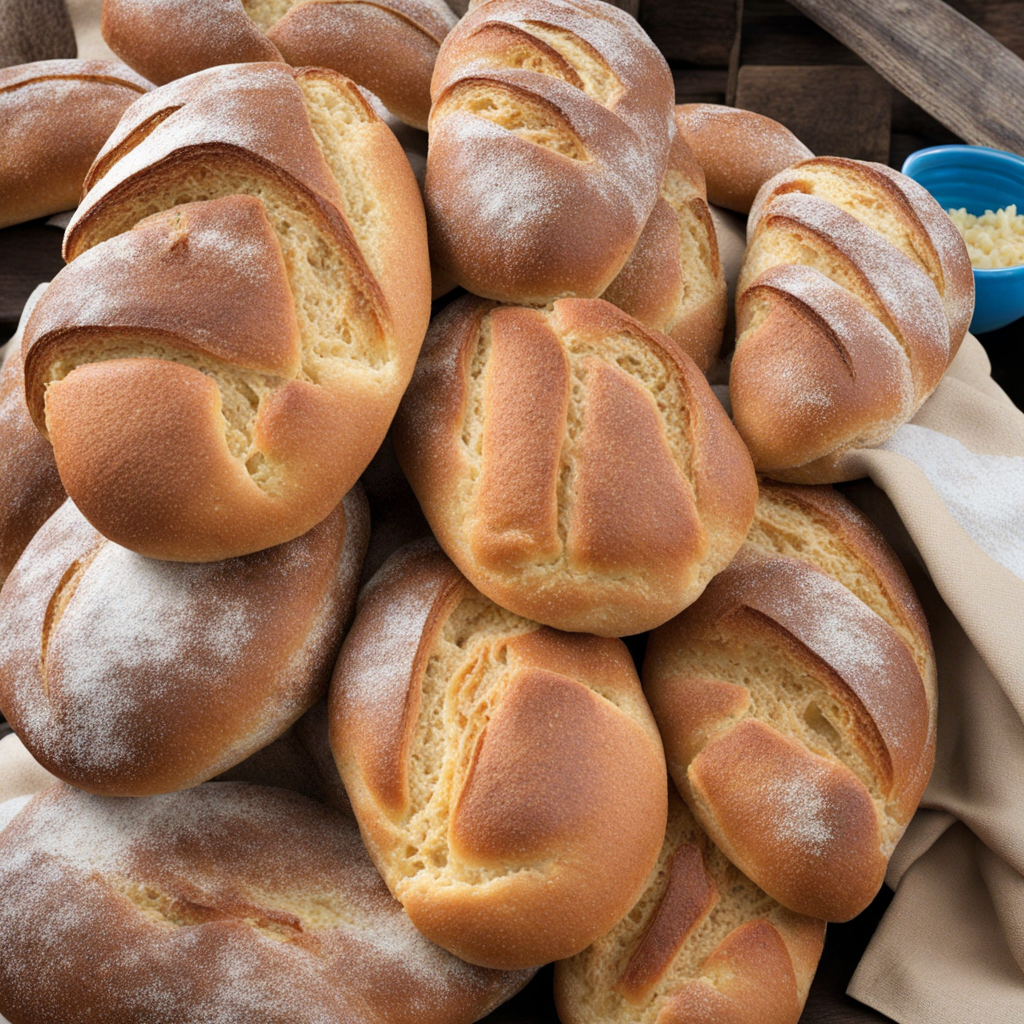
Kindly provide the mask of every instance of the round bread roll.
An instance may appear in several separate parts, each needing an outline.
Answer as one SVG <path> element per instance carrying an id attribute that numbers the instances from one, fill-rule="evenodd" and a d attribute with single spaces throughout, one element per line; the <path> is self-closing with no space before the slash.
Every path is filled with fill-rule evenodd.
<path id="1" fill-rule="evenodd" d="M 510 610 L 556 628 L 620 637 L 656 627 L 696 599 L 712 576 L 727 565 L 746 536 L 756 499 L 756 480 L 747 451 L 700 371 L 670 338 L 648 329 L 603 300 L 561 299 L 546 310 L 501 306 L 470 296 L 452 303 L 435 319 L 393 431 L 396 452 L 437 539 L 462 572 L 488 597 Z"/>
<path id="2" fill-rule="evenodd" d="M 754 112 L 716 104 L 692 103 L 676 107 L 676 122 L 680 136 L 690 148 L 705 174 L 708 200 L 713 204 L 745 214 L 749 212 L 759 189 L 768 179 L 796 162 L 813 157 L 813 153 L 791 132 L 776 120 Z"/>
<path id="3" fill-rule="evenodd" d="M 0 216 L 0 228 L 74 208 L 79 200 L 87 171 L 128 106 L 153 86 L 129 68 L 114 61 L 50 60 L 0 69 Z"/>
<path id="4" fill-rule="evenodd" d="M 787 911 L 739 872 L 711 842 L 677 794 L 670 788 L 668 826 L 659 859 L 636 906 L 608 933 L 583 952 L 556 965 L 554 991 L 561 1024 L 776 1024 L 798 1024 L 824 943 L 825 922 Z"/>
<path id="5" fill-rule="evenodd" d="M 533 966 L 578 953 L 615 924 L 635 902 L 656 859 L 664 834 L 667 785 L 661 743 L 626 647 L 618 640 L 558 633 L 505 611 L 477 592 L 431 542 L 420 542 L 395 553 L 362 593 L 357 616 L 338 661 L 329 696 L 331 744 L 365 842 L 378 869 L 421 933 L 472 964 L 509 970 Z"/>
<path id="6" fill-rule="evenodd" d="M 105 41 L 121 58 L 159 85 L 213 66 L 242 62 L 283 61 L 296 67 L 315 66 L 336 70 L 373 92 L 401 121 L 425 129 L 430 107 L 430 79 L 440 43 L 458 20 L 443 0 L 374 0 L 370 3 L 329 0 L 103 0 L 101 28 Z"/>
<path id="7" fill-rule="evenodd" d="M 847 451 L 881 444 L 914 414 L 932 392 L 956 353 L 972 316 L 974 290 L 973 273 L 963 238 L 935 200 L 918 183 L 882 165 L 825 156 L 800 163 L 765 182 L 748 220 L 748 245 L 737 288 L 737 342 L 729 382 L 735 422 L 761 472 L 799 483 L 833 482 L 850 478 L 843 461 Z"/>
<path id="8" fill-rule="evenodd" d="M 24 372 L 22 341 L 25 324 L 45 286 L 41 285 L 31 295 L 25 307 L 16 333 L 9 343 L 8 353 L 0 371 L 0 513 L 0 587 L 4 582 L 33 535 L 67 498 L 58 473 L 51 446 L 35 427 L 25 403 Z"/>
<path id="9" fill-rule="evenodd" d="M 900 563 L 874 528 L 851 504 L 830 490 L 764 484 L 748 543 L 731 567 L 714 579 L 699 602 L 651 635 L 644 665 L 644 686 L 664 739 L 670 773 L 693 812 L 725 855 L 767 893 L 793 911 L 834 921 L 851 919 L 868 905 L 882 884 L 888 858 L 922 797 L 934 761 L 936 696 L 934 657 L 924 615 Z"/>
<path id="10" fill-rule="evenodd" d="M 439 268 L 472 293 L 507 302 L 541 303 L 562 295 L 599 296 L 622 269 L 658 199 L 674 130 L 674 84 L 665 59 L 632 17 L 601 0 L 490 0 L 473 8 L 445 40 L 439 52 L 431 86 L 430 140 L 425 189 L 433 257 Z"/>
<path id="11" fill-rule="evenodd" d="M 718 357 L 727 316 L 726 285 L 715 229 L 707 199 L 704 174 L 679 131 L 673 140 L 661 194 L 628 261 L 602 297 L 646 325 L 670 335 L 705 373 Z"/>
<path id="12" fill-rule="evenodd" d="M 89 173 L 89 191 L 65 235 L 65 257 L 71 261 L 50 285 L 25 330 L 26 396 L 34 421 L 51 439 L 62 481 L 79 509 L 105 537 L 149 557 L 205 562 L 245 554 L 298 537 L 331 513 L 379 448 L 412 370 L 429 320 L 430 274 L 421 197 L 403 150 L 354 85 L 332 71 L 245 63 L 200 73 L 154 91 L 130 109 Z"/>
<path id="13" fill-rule="evenodd" d="M 44 525 L 22 556 L 0 594 L 0 707 L 27 748 L 47 770 L 77 787 L 107 795 L 138 796 L 191 787 L 240 762 L 282 733 L 325 693 L 344 631 L 351 617 L 369 528 L 364 496 L 356 489 L 326 520 L 300 539 L 244 558 L 203 565 L 152 561 L 103 539 L 69 501 Z"/>
<path id="14" fill-rule="evenodd" d="M 131 801 L 93 796 L 59 784 L 38 795 L 0 836 L 0 1012 L 18 1024 L 180 1024 L 184 1020 L 226 1024 L 321 1024 L 327 1021 L 384 1024 L 471 1024 L 519 990 L 532 972 L 495 972 L 464 964 L 420 935 L 387 890 L 365 852 L 354 824 L 333 810 L 290 792 L 245 784 L 211 783 L 182 793 Z"/>

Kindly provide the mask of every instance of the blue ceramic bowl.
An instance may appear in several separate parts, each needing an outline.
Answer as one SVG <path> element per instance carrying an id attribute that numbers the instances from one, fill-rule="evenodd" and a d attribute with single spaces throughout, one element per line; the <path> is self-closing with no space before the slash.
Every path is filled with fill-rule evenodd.
<path id="1" fill-rule="evenodd" d="M 1024 158 L 1002 151 L 981 146 L 943 145 L 920 150 L 910 155 L 903 164 L 902 171 L 925 187 L 945 210 L 964 208 L 973 215 L 980 216 L 987 210 L 996 210 L 1016 203 L 1018 213 L 1024 213 Z M 1024 265 L 997 269 L 974 269 L 976 295 L 974 315 L 970 327 L 971 333 L 978 334 L 1005 326 L 1024 316 Z"/>

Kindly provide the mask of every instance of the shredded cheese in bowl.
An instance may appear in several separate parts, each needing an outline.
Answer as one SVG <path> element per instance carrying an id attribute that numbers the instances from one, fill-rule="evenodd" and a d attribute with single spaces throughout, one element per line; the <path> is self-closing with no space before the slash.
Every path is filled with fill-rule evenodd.
<path id="1" fill-rule="evenodd" d="M 992 269 L 1010 267 L 1024 264 L 1024 215 L 1018 214 L 1016 204 L 994 211 L 988 210 L 980 218 L 970 214 L 964 209 L 950 209 L 948 213 L 965 240 L 973 267 L 979 269 Z"/>

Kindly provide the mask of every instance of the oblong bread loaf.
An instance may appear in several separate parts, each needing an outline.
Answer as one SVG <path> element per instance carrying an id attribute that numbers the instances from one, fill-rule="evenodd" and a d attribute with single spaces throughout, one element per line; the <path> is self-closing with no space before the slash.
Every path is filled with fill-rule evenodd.
<path id="1" fill-rule="evenodd" d="M 390 111 L 406 123 L 425 129 L 430 107 L 430 79 L 440 43 L 458 20 L 443 0 L 376 0 L 372 3 L 320 0 L 104 0 L 101 26 L 104 39 L 121 58 L 159 85 L 211 67 L 242 62 L 284 61 L 296 67 L 316 66 L 335 70 L 375 93 Z"/>
<path id="2" fill-rule="evenodd" d="M 28 300 L 0 371 L 0 517 L 0 587 L 3 584 L 22 552 L 36 532 L 67 498 L 58 473 L 51 446 L 35 427 L 25 403 L 24 372 L 22 343 L 25 324 L 45 286 L 39 286 Z"/>
<path id="3" fill-rule="evenodd" d="M 394 554 L 362 593 L 357 617 L 338 661 L 329 696 L 332 748 L 369 852 L 388 885 L 422 933 L 472 964 L 511 969 L 537 965 L 579 952 L 615 924 L 637 899 L 663 840 L 667 787 L 661 743 L 626 647 L 618 640 L 560 633 L 507 612 L 477 592 L 431 542 L 419 542 Z"/>
<path id="4" fill-rule="evenodd" d="M 411 374 L 429 318 L 430 276 L 422 203 L 411 169 L 397 141 L 352 83 L 332 71 L 265 64 L 240 64 L 199 73 L 155 91 L 131 108 L 89 172 L 88 193 L 67 231 L 64 256 L 71 261 L 52 283 L 26 328 L 26 396 L 34 421 L 51 439 L 63 483 L 83 514 L 109 539 L 151 557 L 205 562 L 249 553 L 298 537 L 324 518 L 350 489 L 379 446 Z"/>
<path id="5" fill-rule="evenodd" d="M 291 792 L 240 783 L 209 783 L 181 793 L 136 800 L 95 797 L 59 783 L 37 796 L 0 835 L 0 1013 L 19 1024 L 139 1024 L 179 1024 L 188 1019 L 226 1024 L 322 1024 L 326 1021 L 372 1021 L 378 1024 L 471 1024 L 522 987 L 533 972 L 496 972 L 470 966 L 423 938 L 388 892 L 364 850 L 355 825 L 339 813 Z"/>
<path id="6" fill-rule="evenodd" d="M 102 538 L 69 501 L 47 522 L 27 548 L 0 595 L 0 707 L 27 748 L 46 769 L 75 786 L 104 795 L 137 796 L 185 788 L 215 776 L 270 742 L 324 695 L 345 628 L 351 618 L 369 528 L 364 496 L 355 489 L 326 520 L 298 540 L 243 558 L 200 565 L 149 560 Z"/>
<path id="7" fill-rule="evenodd" d="M 0 69 L 0 216 L 0 228 L 74 208 L 78 204 L 88 169 L 127 107 L 153 86 L 125 65 L 112 61 L 50 60 Z"/>
<path id="8" fill-rule="evenodd" d="M 887 860 L 919 803 L 934 762 L 936 700 L 934 658 L 924 615 L 899 562 L 875 530 L 854 507 L 829 489 L 792 487 L 764 484 L 749 542 L 731 567 L 717 577 L 697 603 L 651 635 L 644 664 L 644 687 L 664 738 L 670 773 L 696 817 L 728 857 L 766 892 L 793 911 L 834 921 L 848 920 L 866 907 L 881 886 Z"/>
<path id="9" fill-rule="evenodd" d="M 633 17 L 600 0 L 491 0 L 472 9 L 442 43 L 431 84 L 430 142 L 425 185 L 433 257 L 439 269 L 474 294 L 509 302 L 542 303 L 562 295 L 599 296 L 622 269 L 659 197 L 674 128 L 672 76 L 663 57 Z"/>
<path id="10" fill-rule="evenodd" d="M 748 244 L 737 288 L 737 337 L 729 384 L 735 422 L 761 472 L 801 484 L 844 480 L 843 456 L 851 450 L 881 444 L 929 398 L 957 351 L 973 313 L 973 274 L 964 240 L 937 202 L 916 182 L 882 165 L 823 156 L 798 163 L 764 183 L 748 219 Z"/>
<path id="11" fill-rule="evenodd" d="M 558 962 L 555 971 L 555 997 L 561 1024 L 680 1024 L 724 1022 L 731 1024 L 798 1024 L 823 945 L 825 922 L 787 911 L 744 876 L 712 843 L 672 787 L 670 791 L 668 824 L 662 849 L 644 892 L 632 910 L 607 934 L 574 958 Z"/>
<path id="12" fill-rule="evenodd" d="M 476 587 L 505 608 L 556 628 L 620 637 L 656 627 L 693 601 L 738 550 L 749 527 L 756 498 L 756 481 L 747 451 L 700 371 L 670 338 L 649 329 L 603 300 L 560 299 L 547 309 L 501 306 L 470 296 L 452 303 L 434 320 L 418 368 L 397 416 L 393 436 L 398 457 L 441 546 Z"/>

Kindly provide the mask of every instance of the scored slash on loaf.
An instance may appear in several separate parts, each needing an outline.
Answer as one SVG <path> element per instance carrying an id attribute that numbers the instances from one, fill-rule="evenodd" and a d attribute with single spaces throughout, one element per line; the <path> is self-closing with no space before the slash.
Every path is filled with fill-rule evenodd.
<path id="1" fill-rule="evenodd" d="M 505 611 L 475 590 L 431 542 L 420 542 L 395 553 L 363 591 L 356 618 L 339 658 L 329 697 L 332 748 L 369 852 L 389 887 L 424 935 L 469 962 L 501 969 L 529 967 L 576 954 L 614 925 L 639 896 L 663 840 L 667 792 L 662 746 L 627 649 L 620 640 L 557 632 Z"/>
<path id="2" fill-rule="evenodd" d="M 743 552 L 692 607 L 651 634 L 643 670 L 645 688 L 664 740 L 670 773 L 698 820 L 729 859 L 770 895 L 793 911 L 830 920 L 848 920 L 866 907 L 881 886 L 888 858 L 917 806 L 932 769 L 935 740 L 935 665 L 927 624 L 901 565 L 869 522 L 835 492 L 767 483 L 762 486 L 755 522 Z"/>
<path id="3" fill-rule="evenodd" d="M 316 66 L 336 70 L 375 94 L 393 114 L 412 126 L 426 128 L 430 104 L 430 80 L 439 45 L 457 20 L 443 0 L 375 0 L 371 3 L 322 0 L 103 0 L 102 31 L 105 41 L 121 58 L 159 85 L 214 66 L 244 62 L 285 62 L 295 67 Z"/>
<path id="4" fill-rule="evenodd" d="M 0 1013 L 19 1024 L 78 1024 L 102 1019 L 107 1024 L 178 1024 L 188 1019 L 218 1024 L 322 1024 L 325 1020 L 380 1024 L 472 1024 L 524 986 L 533 971 L 493 972 L 460 961 L 419 934 L 374 870 L 352 821 L 338 812 L 293 793 L 248 784 L 212 783 L 181 793 L 138 800 L 95 797 L 59 783 L 37 796 L 0 836 Z"/>
<path id="5" fill-rule="evenodd" d="M 621 637 L 655 627 L 694 600 L 743 543 L 756 499 L 756 481 L 747 451 L 700 371 L 670 338 L 648 329 L 603 300 L 561 299 L 548 309 L 502 306 L 467 296 L 453 303 L 433 322 L 417 370 L 395 421 L 395 450 L 441 546 L 477 588 L 507 609 L 557 628 Z"/>
<path id="6" fill-rule="evenodd" d="M 489 0 L 468 13 L 441 45 L 431 85 L 430 141 L 424 195 L 430 223 L 432 255 L 438 267 L 473 294 L 508 302 L 544 302 L 562 295 L 599 296 L 623 267 L 657 201 L 667 165 L 673 125 L 674 83 L 664 58 L 632 18 L 601 0 Z"/>
<path id="7" fill-rule="evenodd" d="M 154 91 L 129 110 L 90 171 L 87 193 L 64 238 L 68 265 L 50 285 L 25 330 L 26 399 L 36 424 L 51 440 L 63 483 L 83 514 L 108 538 L 151 557 L 203 562 L 247 553 L 295 538 L 324 518 L 348 491 L 380 445 L 413 368 L 429 316 L 430 277 L 422 205 L 413 175 L 400 146 L 353 84 L 332 71 L 247 63 L 205 71 Z"/>

